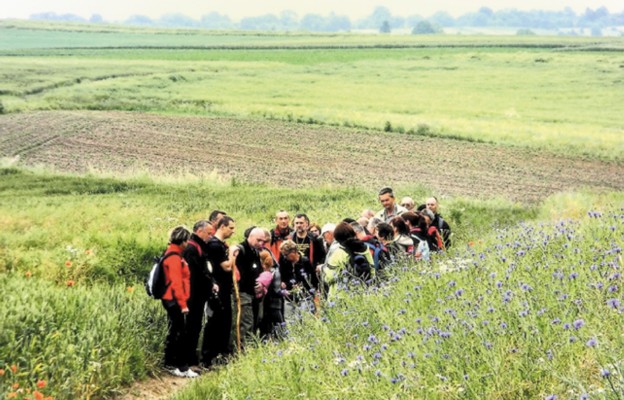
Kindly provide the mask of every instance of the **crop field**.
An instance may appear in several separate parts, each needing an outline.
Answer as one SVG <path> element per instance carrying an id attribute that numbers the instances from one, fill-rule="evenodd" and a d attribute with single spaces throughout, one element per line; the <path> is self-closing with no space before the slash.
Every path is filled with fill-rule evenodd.
<path id="1" fill-rule="evenodd" d="M 116 110 L 300 121 L 321 125 L 355 127 L 396 132 L 425 132 L 432 136 L 456 138 L 535 148 L 546 147 L 561 154 L 620 161 L 624 158 L 624 146 L 621 139 L 624 119 L 617 105 L 624 103 L 624 61 L 622 38 L 608 39 L 508 38 L 502 39 L 446 36 L 423 39 L 415 36 L 301 35 L 188 34 L 190 38 L 162 31 L 148 36 L 160 40 L 160 45 L 142 40 L 140 31 L 113 31 L 109 32 L 21 29 L 0 25 L 0 30 L 9 40 L 0 46 L 0 99 L 4 112 L 27 112 L 37 110 Z M 116 35 L 125 35 L 133 41 L 115 40 Z M 197 37 L 206 42 L 205 47 L 193 42 Z M 84 38 L 81 44 L 73 45 L 77 35 Z"/>
<path id="2" fill-rule="evenodd" d="M 272 121 L 239 120 L 223 118 L 188 117 L 112 112 L 38 112 L 0 116 L 0 157 L 19 159 L 19 164 L 32 166 L 41 165 L 65 172 L 82 173 L 99 171 L 126 174 L 139 171 L 159 175 L 215 174 L 224 178 L 286 187 L 353 186 L 368 188 L 390 184 L 402 187 L 417 185 L 448 196 L 466 196 L 480 198 L 501 197 L 524 203 L 537 202 L 554 193 L 584 188 L 604 190 L 624 190 L 624 175 L 619 164 L 594 160 L 579 160 L 543 151 L 388 132 L 378 132 Z"/>
<path id="3" fill-rule="evenodd" d="M 0 21 L 0 300 L 0 398 L 31 399 L 227 399 L 621 399 L 624 395 L 623 339 L 624 153 L 624 38 L 514 37 L 288 34 L 145 29 L 103 25 Z M 342 277 L 335 300 L 323 302 L 315 315 L 302 306 L 300 318 L 288 325 L 288 340 L 253 344 L 232 360 L 182 388 L 177 380 L 159 378 L 167 318 L 161 305 L 143 294 L 142 280 L 167 241 L 168 230 L 179 224 L 190 226 L 214 209 L 226 210 L 238 224 L 231 244 L 241 241 L 244 229 L 252 225 L 272 228 L 275 211 L 305 212 L 319 224 L 358 216 L 362 209 L 379 209 L 377 189 L 391 184 L 399 196 L 410 195 L 419 203 L 432 194 L 440 197 L 442 213 L 453 228 L 453 246 L 427 264 L 405 259 L 388 270 L 385 278 L 365 287 Z"/>

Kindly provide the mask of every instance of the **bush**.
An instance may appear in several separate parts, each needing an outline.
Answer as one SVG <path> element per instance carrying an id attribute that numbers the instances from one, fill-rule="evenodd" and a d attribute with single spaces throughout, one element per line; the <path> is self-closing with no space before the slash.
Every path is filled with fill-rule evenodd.
<path id="1" fill-rule="evenodd" d="M 431 23 L 431 22 L 424 20 L 420 20 L 412 30 L 412 34 L 416 35 L 429 34 L 433 34 L 442 33 L 442 29 L 438 26 Z"/>
<path id="2" fill-rule="evenodd" d="M 516 35 L 521 36 L 532 36 L 536 35 L 535 32 L 529 29 L 519 29 L 516 33 Z"/>

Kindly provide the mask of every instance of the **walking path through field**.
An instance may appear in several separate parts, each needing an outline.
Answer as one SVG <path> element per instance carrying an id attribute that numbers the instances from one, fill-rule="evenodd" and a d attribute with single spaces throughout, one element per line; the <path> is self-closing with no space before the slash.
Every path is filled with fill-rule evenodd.
<path id="1" fill-rule="evenodd" d="M 164 372 L 161 375 L 141 381 L 134 382 L 129 388 L 124 389 L 125 393 L 122 395 L 115 397 L 114 400 L 166 400 L 171 398 L 174 393 L 178 391 L 191 382 L 191 379 L 175 377 Z"/>
<path id="2" fill-rule="evenodd" d="M 348 129 L 273 121 L 161 115 L 119 112 L 58 111 L 0 115 L 0 157 L 19 157 L 19 164 L 51 166 L 60 171 L 83 172 L 94 170 L 113 172 L 148 171 L 160 174 L 179 174 L 215 171 L 220 175 L 246 182 L 259 182 L 294 187 L 330 184 L 373 187 L 386 185 L 419 184 L 432 188 L 437 195 L 459 195 L 483 198 L 498 196 L 521 202 L 537 201 L 552 193 L 584 187 L 608 190 L 624 190 L 624 165 L 618 163 L 559 156 L 546 151 L 394 133 Z"/>

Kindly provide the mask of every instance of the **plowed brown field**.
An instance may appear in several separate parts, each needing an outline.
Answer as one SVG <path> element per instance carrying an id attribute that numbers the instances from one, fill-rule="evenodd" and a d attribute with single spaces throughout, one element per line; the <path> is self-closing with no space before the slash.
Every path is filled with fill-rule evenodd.
<path id="1" fill-rule="evenodd" d="M 532 202 L 555 192 L 584 187 L 617 190 L 624 190 L 624 168 L 621 164 L 562 157 L 551 153 L 480 143 L 272 121 L 160 115 L 116 112 L 63 112 L 0 115 L 0 157 L 19 157 L 19 164 L 51 166 L 60 171 L 85 172 L 94 168 L 101 171 L 124 172 L 140 169 L 159 174 L 173 174 L 216 171 L 220 174 L 247 182 L 258 182 L 290 186 L 314 186 L 328 184 L 376 187 L 381 185 L 422 184 L 442 195 L 463 195 L 483 198 L 499 196 L 522 202 Z"/>

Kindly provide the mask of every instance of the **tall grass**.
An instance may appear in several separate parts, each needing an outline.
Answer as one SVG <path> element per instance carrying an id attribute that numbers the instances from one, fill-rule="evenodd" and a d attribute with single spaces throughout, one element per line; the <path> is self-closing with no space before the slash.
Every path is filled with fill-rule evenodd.
<path id="1" fill-rule="evenodd" d="M 448 399 L 523 398 L 540 399 L 619 398 L 624 389 L 623 366 L 619 353 L 622 346 L 622 250 L 624 243 L 624 197 L 620 194 L 615 201 L 600 209 L 592 209 L 579 219 L 528 223 L 499 229 L 466 246 L 464 252 L 453 257 L 439 257 L 430 265 L 408 263 L 396 266 L 388 282 L 368 288 L 343 286 L 340 298 L 324 305 L 319 317 L 304 312 L 302 322 L 289 326 L 288 340 L 260 345 L 247 351 L 245 356 L 182 391 L 175 399 L 215 398 L 234 399 L 248 398 L 267 399 L 307 398 L 314 399 L 369 399 L 406 398 Z"/>
<path id="2" fill-rule="evenodd" d="M 238 232 L 232 242 L 241 240 L 243 229 L 253 224 L 271 228 L 276 210 L 285 209 L 292 213 L 307 212 L 311 219 L 321 223 L 337 221 L 348 216 L 356 216 L 365 208 L 379 209 L 375 192 L 349 188 L 288 189 L 214 180 L 136 177 L 120 178 L 62 175 L 2 167 L 0 175 L 0 283 L 4 295 L 0 297 L 0 371 L 0 395 L 6 396 L 19 390 L 35 390 L 58 399 L 96 398 L 116 392 L 122 386 L 156 371 L 160 358 L 166 319 L 158 302 L 146 298 L 141 283 L 150 266 L 152 257 L 164 250 L 168 229 L 179 224 L 192 225 L 197 219 L 206 218 L 212 209 L 224 209 L 237 220 Z M 483 203 L 467 199 L 448 199 L 443 202 L 445 215 L 458 232 L 455 237 L 456 249 L 492 227 L 534 216 L 538 211 L 500 200 Z M 396 188 L 397 192 L 424 199 L 428 194 L 424 188 Z M 45 381 L 45 388 L 36 386 L 39 381 Z"/>
<path id="3" fill-rule="evenodd" d="M 0 377 L 0 397 L 11 398 L 11 393 L 20 393 L 19 398 L 25 398 L 27 390 L 35 390 L 58 399 L 97 398 L 113 393 L 116 388 L 144 377 L 156 370 L 162 356 L 166 320 L 161 304 L 148 298 L 141 287 L 119 285 L 107 286 L 79 283 L 69 280 L 61 285 L 26 274 L 6 273 L 0 275 L 0 283 L 3 293 L 0 299 L 0 367 L 4 372 Z M 45 382 L 37 388 L 37 382 Z"/>

